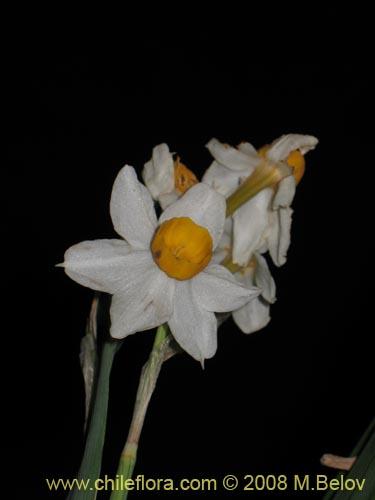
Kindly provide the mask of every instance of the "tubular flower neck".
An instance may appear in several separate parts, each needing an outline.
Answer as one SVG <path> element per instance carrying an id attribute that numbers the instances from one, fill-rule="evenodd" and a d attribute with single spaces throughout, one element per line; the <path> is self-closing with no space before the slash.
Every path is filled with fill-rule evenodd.
<path id="1" fill-rule="evenodd" d="M 261 191 L 266 188 L 274 186 L 284 178 L 292 174 L 292 169 L 284 162 L 272 162 L 265 159 L 244 182 L 240 185 L 238 189 L 227 198 L 227 207 L 226 216 L 228 217 L 233 214 L 233 212 Z"/>
<path id="2" fill-rule="evenodd" d="M 213 244 L 211 236 L 207 229 L 194 223 L 189 217 L 178 217 L 163 222 L 157 230 L 151 244 L 151 250 L 155 263 L 170 277 L 179 280 L 186 280 L 191 278 L 200 272 L 207 266 L 211 259 L 213 250 Z"/>
<path id="3" fill-rule="evenodd" d="M 293 168 L 293 175 L 296 182 L 296 186 L 300 182 L 304 174 L 305 170 L 305 160 L 303 154 L 298 150 L 293 150 L 289 155 L 286 161 L 289 167 Z M 258 150 L 258 155 L 265 159 L 266 152 L 270 149 L 270 145 L 265 145 Z"/>
<path id="4" fill-rule="evenodd" d="M 179 193 L 184 194 L 189 188 L 198 183 L 197 179 L 193 172 L 189 169 L 182 163 L 181 164 L 180 160 L 178 156 L 174 163 L 174 180 L 175 188 Z"/>

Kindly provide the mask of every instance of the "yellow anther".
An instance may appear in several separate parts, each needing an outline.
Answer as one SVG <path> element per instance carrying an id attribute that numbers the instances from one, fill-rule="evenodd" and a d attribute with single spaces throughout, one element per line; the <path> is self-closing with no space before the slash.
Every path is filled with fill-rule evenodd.
<path id="1" fill-rule="evenodd" d="M 181 280 L 185 280 L 191 278 L 203 270 L 211 260 L 213 249 L 212 239 L 207 229 L 194 223 L 190 218 L 184 217 L 173 218 L 162 223 L 156 232 L 151 244 L 151 249 L 153 257 L 156 263 L 169 277 Z"/>
<path id="2" fill-rule="evenodd" d="M 297 186 L 303 176 L 305 171 L 305 161 L 304 157 L 299 150 L 293 150 L 289 155 L 287 159 L 287 164 L 293 169 L 293 173 Z M 269 149 L 271 145 L 264 145 L 258 150 L 258 154 L 263 158 L 265 158 L 265 154 Z"/>
<path id="3" fill-rule="evenodd" d="M 189 188 L 198 183 L 198 181 L 194 173 L 183 164 L 181 163 L 178 157 L 174 164 L 174 178 L 175 188 L 179 193 L 184 194 Z"/>

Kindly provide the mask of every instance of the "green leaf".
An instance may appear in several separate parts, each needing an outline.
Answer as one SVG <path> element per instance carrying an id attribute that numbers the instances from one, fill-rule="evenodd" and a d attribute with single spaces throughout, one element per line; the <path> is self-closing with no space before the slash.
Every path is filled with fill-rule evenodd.
<path id="1" fill-rule="evenodd" d="M 109 394 L 110 375 L 114 358 L 116 353 L 124 341 L 110 338 L 108 334 L 108 323 L 103 319 L 108 317 L 108 310 L 104 305 L 109 297 L 97 293 L 93 301 L 87 325 L 86 334 L 81 343 L 80 359 L 85 382 L 86 404 L 86 442 L 82 460 L 77 476 L 78 482 L 83 485 L 82 481 L 89 485 L 88 490 L 76 488 L 69 493 L 68 500 L 95 500 L 97 492 L 93 486 L 95 480 L 100 477 L 102 458 L 106 428 Z M 104 338 L 101 345 L 101 349 L 98 349 L 98 332 L 100 337 Z"/>
<path id="2" fill-rule="evenodd" d="M 98 380 L 97 382 L 91 416 L 89 422 L 85 448 L 83 457 L 77 477 L 78 481 L 82 480 L 86 481 L 90 480 L 89 484 L 93 485 L 95 480 L 99 478 L 101 469 L 102 455 L 105 437 L 107 415 L 109 394 L 109 386 L 110 374 L 115 354 L 117 352 L 120 342 L 113 340 L 109 340 L 104 342 L 101 358 Z M 68 500 L 94 500 L 96 496 L 95 488 L 86 490 L 76 488 L 68 495 Z"/>

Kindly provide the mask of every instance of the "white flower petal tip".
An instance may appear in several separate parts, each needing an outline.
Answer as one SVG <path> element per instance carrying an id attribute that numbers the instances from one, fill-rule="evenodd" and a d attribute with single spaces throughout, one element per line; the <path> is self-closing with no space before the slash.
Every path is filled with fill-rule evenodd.
<path id="1" fill-rule="evenodd" d="M 64 268 L 65 266 L 65 262 L 61 262 L 63 263 L 54 264 L 56 265 L 53 267 L 57 267 Z"/>
<path id="2" fill-rule="evenodd" d="M 168 321 L 169 326 L 174 337 L 183 350 L 184 350 L 195 359 L 200 362 L 205 359 L 213 357 L 216 352 L 217 346 L 217 321 L 214 313 L 206 310 L 200 303 L 199 299 L 192 287 L 192 280 L 186 281 L 176 281 L 175 285 L 174 308 L 172 317 Z"/>
<path id="3" fill-rule="evenodd" d="M 285 264 L 287 259 L 287 253 L 291 240 L 291 230 L 293 209 L 289 207 L 281 208 L 272 212 L 271 217 L 272 223 L 271 221 L 268 237 L 268 249 L 271 257 L 275 265 L 279 267 Z"/>
<path id="4" fill-rule="evenodd" d="M 233 171 L 246 173 L 248 175 L 260 164 L 261 160 L 258 154 L 250 147 L 242 147 L 238 149 L 225 143 L 222 143 L 215 138 L 212 138 L 206 145 L 209 151 L 216 161 Z"/>
<path id="5" fill-rule="evenodd" d="M 144 185 L 139 182 L 135 171 L 133 167 L 126 165 L 120 171 L 116 178 L 113 186 L 110 204 L 110 212 L 114 227 L 117 233 L 125 239 L 129 243 L 136 248 L 147 248 L 154 233 L 157 223 L 153 200 L 150 193 Z"/>
<path id="6" fill-rule="evenodd" d="M 289 154 L 295 150 L 299 150 L 303 156 L 309 151 L 315 148 L 319 141 L 316 137 L 310 135 L 296 134 L 285 134 L 271 143 L 270 148 L 267 150 L 266 155 L 267 158 L 274 161 L 281 161 L 286 160 Z"/>
<path id="7" fill-rule="evenodd" d="M 259 253 L 255 253 L 256 264 L 254 278 L 256 285 L 262 290 L 261 294 L 263 299 L 268 303 L 273 304 L 276 300 L 276 285 L 269 270 L 266 259 L 261 255 Z"/>
<path id="8" fill-rule="evenodd" d="M 266 327 L 269 323 L 271 319 L 269 312 L 269 305 L 263 300 L 259 299 L 258 301 L 254 301 L 249 307 L 245 306 L 237 311 L 233 312 L 233 320 L 243 333 L 247 334 L 251 334 L 256 332 Z"/>
<path id="9" fill-rule="evenodd" d="M 159 201 L 160 197 L 170 194 L 174 189 L 174 163 L 172 153 L 170 152 L 167 144 L 163 143 L 153 147 L 152 157 L 144 166 L 142 173 L 142 177 L 146 185 L 150 191 L 153 198 Z"/>

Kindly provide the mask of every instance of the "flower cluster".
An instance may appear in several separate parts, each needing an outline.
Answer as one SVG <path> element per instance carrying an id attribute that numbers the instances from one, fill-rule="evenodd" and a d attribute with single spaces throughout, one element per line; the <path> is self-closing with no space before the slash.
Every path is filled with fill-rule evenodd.
<path id="1" fill-rule="evenodd" d="M 142 173 L 145 185 L 139 182 L 134 169 L 127 165 L 120 171 L 114 183 L 110 205 L 110 211 L 114 227 L 121 239 L 108 239 L 81 242 L 67 250 L 63 265 L 67 274 L 74 280 L 87 287 L 112 294 L 111 315 L 111 336 L 118 339 L 167 323 L 178 344 L 195 359 L 202 362 L 215 354 L 217 347 L 217 319 L 215 313 L 232 313 L 234 320 L 243 332 L 250 333 L 263 327 L 269 322 L 269 307 L 275 300 L 275 285 L 263 253 L 268 252 L 276 265 L 283 265 L 290 241 L 291 207 L 296 185 L 304 171 L 304 154 L 315 147 L 317 140 L 313 137 L 289 133 L 257 152 L 250 143 L 241 143 L 236 149 L 212 138 L 207 146 L 214 159 L 199 183 L 193 173 L 178 158 L 174 159 L 166 143 L 156 146 Z M 154 200 L 160 203 L 163 210 L 158 220 L 154 207 Z"/>

